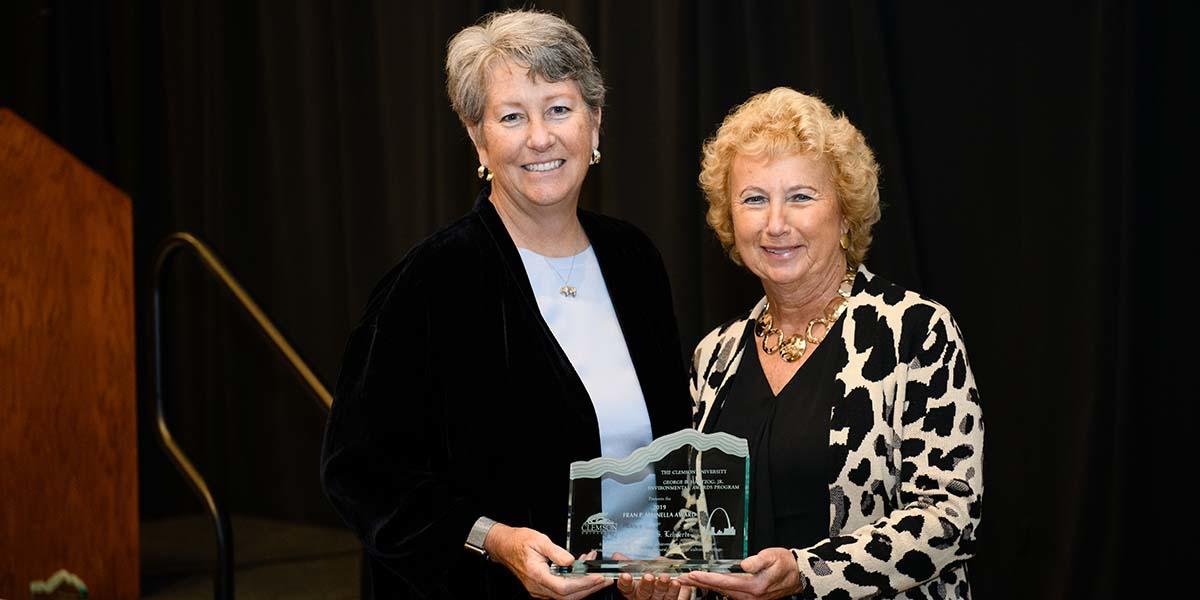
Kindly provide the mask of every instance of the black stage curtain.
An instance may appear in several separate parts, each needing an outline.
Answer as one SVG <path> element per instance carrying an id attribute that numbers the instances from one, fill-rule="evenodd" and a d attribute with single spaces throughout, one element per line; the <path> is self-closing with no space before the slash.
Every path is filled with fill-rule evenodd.
<path id="1" fill-rule="evenodd" d="M 602 132 L 603 163 L 589 175 L 582 204 L 633 221 L 656 240 L 670 272 L 685 351 L 709 328 L 743 310 L 761 293 L 758 283 L 726 259 L 706 227 L 697 180 L 699 147 L 731 107 L 755 93 L 781 84 L 818 94 L 862 128 L 881 161 L 884 211 L 868 261 L 870 269 L 949 305 L 966 334 L 987 417 L 985 526 L 972 573 L 979 598 L 1125 597 L 1157 577 L 1137 564 L 1161 562 L 1170 487 L 1148 475 L 1166 448 L 1160 422 L 1174 418 L 1164 348 L 1169 281 L 1163 201 L 1183 192 L 1184 161 L 1172 146 L 1187 19 L 1180 5 L 1110 1 L 1048 5 L 869 2 L 590 2 L 561 0 L 535 3 L 565 16 L 593 43 L 610 91 Z M 342 346 L 374 282 L 416 242 L 469 208 L 477 188 L 473 152 L 445 97 L 442 64 L 447 38 L 504 2 L 134 2 L 85 3 L 17 0 L 0 9 L 0 98 L 134 197 L 139 301 L 142 509 L 147 518 L 198 510 L 153 441 L 148 289 L 155 246 L 169 230 L 192 230 L 212 245 L 327 383 L 335 380 Z M 170 388 L 182 441 L 234 511 L 316 522 L 335 522 L 317 483 L 317 457 L 324 415 L 188 258 L 169 279 Z M 463 368 L 490 359 L 488 349 L 471 347 L 472 314 L 444 330 L 464 340 Z"/>

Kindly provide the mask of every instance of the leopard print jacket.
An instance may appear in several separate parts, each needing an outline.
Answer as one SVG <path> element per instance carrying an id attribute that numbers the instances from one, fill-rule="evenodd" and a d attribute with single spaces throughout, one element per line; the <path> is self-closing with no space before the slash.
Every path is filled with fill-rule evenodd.
<path id="1" fill-rule="evenodd" d="M 839 598 L 970 599 L 966 562 L 975 552 L 982 507 L 983 422 L 981 405 L 960 333 L 947 308 L 878 277 L 859 266 L 840 339 L 831 340 L 843 366 L 835 378 L 844 388 L 831 410 L 829 444 L 836 475 L 829 482 L 829 537 L 810 547 L 791 550 L 807 585 L 800 598 Z M 743 329 L 764 311 L 765 297 L 747 314 L 709 333 L 695 349 L 690 382 L 696 427 L 702 430 L 715 402 L 725 402 L 722 393 L 740 364 Z"/>

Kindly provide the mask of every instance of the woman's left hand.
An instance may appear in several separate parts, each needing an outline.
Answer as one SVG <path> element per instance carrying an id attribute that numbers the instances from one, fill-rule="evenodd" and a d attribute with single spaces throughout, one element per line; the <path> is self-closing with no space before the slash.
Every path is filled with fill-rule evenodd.
<path id="1" fill-rule="evenodd" d="M 631 573 L 622 573 L 616 581 L 618 591 L 628 600 L 691 600 L 693 589 L 687 586 L 682 586 L 677 579 L 672 579 L 668 574 L 661 574 L 657 576 L 651 573 L 645 573 L 639 578 L 635 578 Z M 612 555 L 614 560 L 631 560 L 627 555 L 617 552 Z"/>
<path id="2" fill-rule="evenodd" d="M 741 563 L 742 569 L 748 573 L 753 573 L 751 577 L 704 572 L 692 572 L 679 577 L 680 583 L 712 590 L 737 600 L 760 599 L 775 599 L 799 593 L 804 589 L 803 580 L 793 555 L 790 551 L 784 548 L 768 548 L 753 556 L 744 559 Z"/>
<path id="3" fill-rule="evenodd" d="M 672 579 L 669 575 L 663 574 L 656 577 L 650 573 L 643 574 L 640 578 L 634 578 L 630 573 L 622 573 L 617 580 L 618 591 L 628 600 L 689 600 L 692 596 L 692 588 L 680 585 L 677 579 Z"/>

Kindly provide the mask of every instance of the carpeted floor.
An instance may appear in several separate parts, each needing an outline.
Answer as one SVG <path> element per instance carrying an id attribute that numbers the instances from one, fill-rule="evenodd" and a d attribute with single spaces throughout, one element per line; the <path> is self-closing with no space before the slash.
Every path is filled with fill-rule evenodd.
<path id="1" fill-rule="evenodd" d="M 233 528 L 236 596 L 239 600 L 282 599 L 344 600 L 359 598 L 361 548 L 354 536 L 345 530 L 247 517 L 233 516 Z M 203 515 L 145 522 L 141 523 L 142 565 L 142 598 L 149 600 L 207 600 L 213 598 L 213 566 L 216 556 L 215 535 L 209 519 Z"/>

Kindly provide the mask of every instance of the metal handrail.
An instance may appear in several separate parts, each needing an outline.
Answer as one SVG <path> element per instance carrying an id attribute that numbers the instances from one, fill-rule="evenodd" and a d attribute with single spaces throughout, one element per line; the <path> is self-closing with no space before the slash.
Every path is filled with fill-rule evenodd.
<path id="1" fill-rule="evenodd" d="M 332 397 L 326 388 L 270 320 L 207 245 L 191 234 L 184 232 L 176 232 L 166 237 L 159 247 L 155 262 L 153 282 L 153 321 L 157 434 L 160 442 L 172 461 L 207 508 L 216 530 L 217 540 L 217 573 L 214 582 L 215 597 L 221 600 L 232 600 L 234 596 L 232 530 L 227 513 L 214 496 L 202 476 L 176 443 L 166 421 L 162 369 L 161 305 L 160 300 L 162 275 L 167 259 L 177 251 L 190 249 L 200 260 L 202 265 L 215 276 L 220 284 L 253 319 L 261 331 L 281 354 L 308 388 L 327 411 L 332 407 Z"/>

